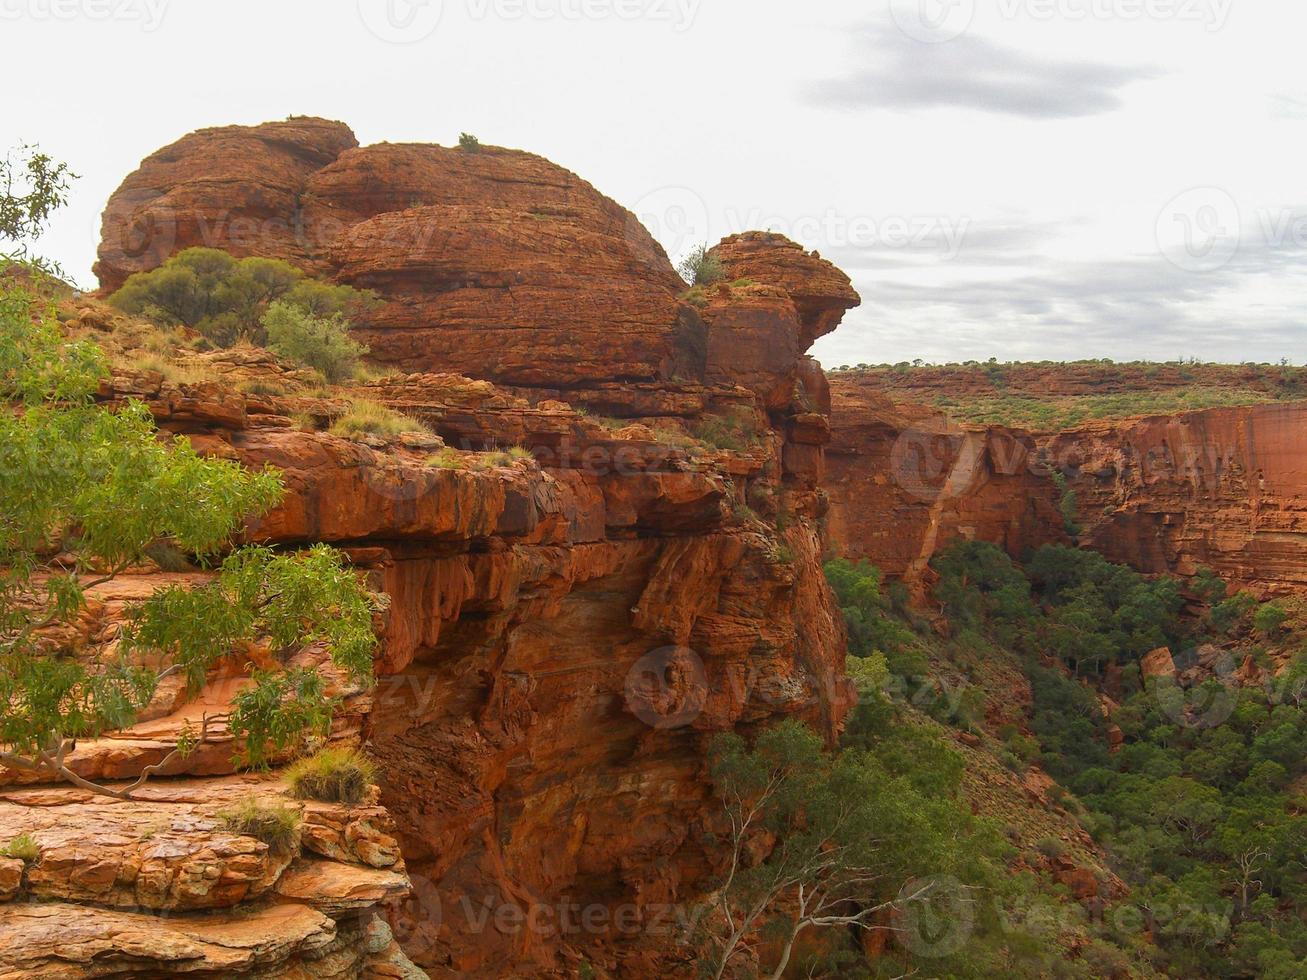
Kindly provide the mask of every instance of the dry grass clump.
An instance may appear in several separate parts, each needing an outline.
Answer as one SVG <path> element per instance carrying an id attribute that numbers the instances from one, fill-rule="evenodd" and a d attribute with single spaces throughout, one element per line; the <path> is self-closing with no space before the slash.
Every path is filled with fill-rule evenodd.
<path id="1" fill-rule="evenodd" d="M 430 434 L 430 430 L 420 422 L 394 411 L 379 403 L 362 399 L 357 399 L 352 402 L 349 412 L 337 419 L 330 430 L 332 434 L 346 438 L 355 438 L 365 435 L 374 435 L 384 438 L 393 437 L 410 432 Z"/>
<path id="2" fill-rule="evenodd" d="M 341 803 L 353 806 L 361 802 L 376 779 L 376 765 L 359 750 L 347 748 L 325 748 L 311 756 L 298 760 L 288 769 L 287 778 L 293 795 L 300 799 L 310 799 L 332 803 Z"/>
<path id="3" fill-rule="evenodd" d="M 297 809 L 287 806 L 275 806 L 262 801 L 257 797 L 250 795 L 232 808 L 218 813 L 224 829 L 234 833 L 255 838 L 266 844 L 273 853 L 284 855 L 293 853 L 298 845 L 301 816 Z"/>

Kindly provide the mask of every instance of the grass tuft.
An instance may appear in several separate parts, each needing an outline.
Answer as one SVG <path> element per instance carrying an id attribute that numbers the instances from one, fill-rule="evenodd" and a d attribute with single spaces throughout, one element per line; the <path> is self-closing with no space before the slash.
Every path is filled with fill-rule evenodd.
<path id="1" fill-rule="evenodd" d="M 220 812 L 219 817 L 224 828 L 240 835 L 252 837 L 265 843 L 273 853 L 284 855 L 292 854 L 298 845 L 301 816 L 297 809 L 287 806 L 274 806 L 263 802 L 254 795 L 244 799 L 231 809 Z"/>
<path id="2" fill-rule="evenodd" d="M 346 748 L 325 748 L 311 756 L 298 760 L 289 769 L 287 775 L 292 794 L 299 799 L 310 799 L 332 803 L 342 803 L 353 806 L 361 802 L 376 778 L 376 766 L 360 750 Z"/>
<path id="3" fill-rule="evenodd" d="M 40 847 L 34 838 L 30 833 L 24 833 L 12 839 L 0 852 L 4 857 L 21 860 L 28 864 L 36 862 L 39 858 L 41 853 Z"/>

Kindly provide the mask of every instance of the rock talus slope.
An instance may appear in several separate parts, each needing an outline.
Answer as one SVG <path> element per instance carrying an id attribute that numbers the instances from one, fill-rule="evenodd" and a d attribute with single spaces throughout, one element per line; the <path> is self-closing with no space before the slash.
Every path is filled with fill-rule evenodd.
<path id="1" fill-rule="evenodd" d="M 692 296 L 635 218 L 576 177 L 528 153 L 385 145 L 359 149 L 341 124 L 294 119 L 281 125 L 201 131 L 150 157 L 109 203 L 99 269 L 106 290 L 190 244 L 282 257 L 316 274 L 376 289 L 384 303 L 359 332 L 395 375 L 323 396 L 261 351 L 224 351 L 192 358 L 215 381 L 186 384 L 127 370 L 104 394 L 146 400 L 165 430 L 188 434 L 203 451 L 280 470 L 290 493 L 248 536 L 284 545 L 334 542 L 390 597 L 373 692 L 351 692 L 336 735 L 361 738 L 381 765 L 381 800 L 411 887 L 407 895 L 293 862 L 267 890 L 268 867 L 243 855 L 245 882 L 220 891 L 258 926 L 229 942 L 221 915 L 202 911 L 206 927 L 157 932 L 154 957 L 175 944 L 178 964 L 210 962 L 228 975 L 295 976 L 310 960 L 323 976 L 400 976 L 408 957 L 433 976 L 684 976 L 694 969 L 679 941 L 722 856 L 708 838 L 720 818 L 704 771 L 711 737 L 799 716 L 833 739 L 850 705 L 841 619 L 821 573 L 828 389 L 807 348 L 859 300 L 839 270 L 776 235 L 745 235 L 719 246 L 730 279 Z M 93 962 L 128 962 L 142 911 L 101 907 L 79 892 L 63 898 L 86 924 L 86 953 L 51 968 L 50 976 L 95 976 Z M 116 741 L 79 747 L 75 768 L 124 777 L 167 750 L 188 707 L 178 702 Z M 432 434 L 347 441 L 322 431 L 358 396 L 381 402 L 425 423 Z M 17 931 L 48 914 L 31 876 L 8 909 Z M 66 315 L 71 325 L 114 335 L 114 314 L 90 299 Z M 192 796 L 201 807 L 231 769 L 225 754 L 207 759 Z M 232 239 L 219 214 L 272 230 L 253 242 Z M 172 229 L 129 255 L 130 230 Z M 396 947 L 365 917 L 384 905 Z M 352 853 L 340 842 L 312 852 L 337 864 Z M 243 678 L 236 664 L 203 697 Z M 252 379 L 286 394 L 241 394 Z M 118 602 L 97 627 L 109 636 Z M 88 851 L 82 864 L 114 860 Z"/>

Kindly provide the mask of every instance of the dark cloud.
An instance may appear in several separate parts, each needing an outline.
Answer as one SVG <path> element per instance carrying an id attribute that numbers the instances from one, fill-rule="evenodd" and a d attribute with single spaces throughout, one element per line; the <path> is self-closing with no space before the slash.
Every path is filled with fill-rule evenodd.
<path id="1" fill-rule="evenodd" d="M 1131 83 L 1158 77 L 1156 69 L 1045 59 L 999 45 L 978 36 L 966 35 L 944 43 L 924 45 L 891 28 L 869 27 L 857 32 L 855 54 L 858 61 L 845 75 L 809 85 L 804 94 L 807 102 L 825 107 L 909 109 L 953 107 L 1037 119 L 1059 119 L 1085 117 L 1115 110 L 1123 104 L 1119 91 Z"/>

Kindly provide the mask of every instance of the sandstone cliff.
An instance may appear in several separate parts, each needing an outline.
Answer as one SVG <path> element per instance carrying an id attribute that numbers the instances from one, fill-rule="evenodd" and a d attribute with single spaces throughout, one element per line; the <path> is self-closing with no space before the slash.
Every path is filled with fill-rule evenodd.
<path id="1" fill-rule="evenodd" d="M 1082 423 L 1064 431 L 1043 432 L 951 422 L 930 403 L 939 391 L 927 368 L 917 375 L 915 394 L 877 378 L 839 372 L 831 377 L 833 441 L 829 451 L 832 537 L 856 557 L 867 557 L 890 573 L 918 581 L 932 555 L 959 536 L 991 541 L 1018 555 L 1043 543 L 1070 540 L 1053 475 L 1060 472 L 1075 497 L 1076 542 L 1145 572 L 1190 575 L 1208 565 L 1234 585 L 1267 594 L 1307 588 L 1307 466 L 1303 462 L 1307 403 L 1288 401 Z M 1045 380 L 1048 391 L 1082 391 L 1078 370 L 1069 381 Z"/>
<path id="2" fill-rule="evenodd" d="M 286 939 L 273 953 L 221 959 L 187 921 L 182 937 L 194 961 L 212 955 L 226 975 L 399 975 L 404 959 L 360 913 L 389 903 L 388 924 L 407 955 L 433 976 L 644 976 L 688 974 L 682 939 L 720 857 L 708 838 L 719 817 L 704 772 L 711 736 L 798 715 L 833 739 L 853 697 L 844 675 L 843 626 L 821 573 L 822 449 L 829 436 L 825 379 L 805 350 L 858 299 L 838 270 L 777 236 L 755 235 L 722 245 L 734 277 L 691 303 L 663 253 L 629 214 L 571 174 L 526 153 L 386 145 L 360 149 L 340 123 L 296 121 L 198 132 L 150 158 L 109 202 L 99 272 L 106 288 L 192 244 L 285 258 L 315 273 L 377 289 L 385 305 L 361 330 L 378 360 L 399 369 L 386 379 L 325 394 L 260 350 L 184 355 L 187 381 L 123 368 L 105 398 L 143 398 L 167 430 L 188 434 L 203 451 L 281 470 L 290 494 L 248 535 L 288 546 L 323 540 L 342 546 L 390 599 L 374 692 L 353 692 L 336 735 L 362 738 L 382 768 L 381 800 L 412 887 L 403 901 L 375 888 L 340 915 L 313 878 L 290 879 L 276 900 L 225 887 L 226 905 Z M 73 765 L 101 777 L 126 776 L 168 750 L 190 705 L 177 703 L 120 739 L 80 746 Z M 433 434 L 350 441 L 322 432 L 357 396 L 379 401 L 425 422 Z M 143 353 L 135 326 L 90 300 L 66 310 L 71 329 L 97 332 L 124 366 Z M 204 784 L 159 781 L 160 792 L 183 794 L 201 822 L 229 779 L 230 761 L 220 753 L 186 768 Z M 75 913 L 111 939 L 106 961 L 128 962 L 139 925 L 79 903 Z M 30 877 L 16 894 L 15 920 L 46 912 Z M 32 821 L 40 789 L 9 792 L 21 820 Z M 94 975 L 85 958 L 60 961 L 48 976 Z M 775 341 L 767 359 L 738 364 L 762 337 Z M 69 799 L 70 819 L 95 819 L 91 803 Z M 221 683 L 241 683 L 238 670 L 201 696 L 221 703 Z M 338 927 L 305 918 L 301 900 Z M 275 876 L 256 865 L 241 872 L 263 881 Z M 88 850 L 73 875 L 101 862 Z M 114 631 L 112 614 L 87 628 Z"/>

